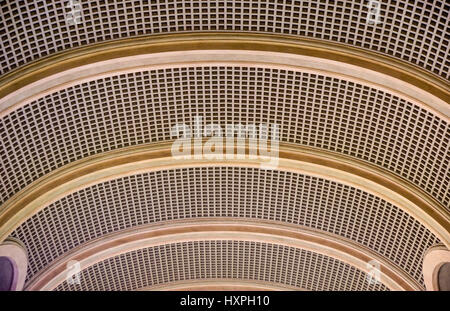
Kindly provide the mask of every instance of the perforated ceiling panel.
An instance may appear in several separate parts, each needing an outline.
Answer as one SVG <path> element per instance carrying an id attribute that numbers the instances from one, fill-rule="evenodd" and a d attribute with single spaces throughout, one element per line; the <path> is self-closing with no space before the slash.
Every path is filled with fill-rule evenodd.
<path id="1" fill-rule="evenodd" d="M 102 183 L 71 194 L 47 207 L 21 225 L 12 235 L 20 239 L 27 247 L 29 258 L 28 279 L 67 251 L 90 240 L 113 232 L 146 224 L 179 219 L 193 219 L 207 217 L 228 217 L 236 219 L 262 219 L 306 227 L 335 234 L 370 248 L 403 269 L 419 282 L 423 284 L 421 265 L 423 255 L 427 248 L 439 242 L 435 236 L 417 221 L 396 207 L 370 194 L 335 182 L 288 172 L 232 167 L 204 167 L 160 171 L 126 177 Z"/>
<path id="2" fill-rule="evenodd" d="M 245 67 L 196 67 L 154 70 L 104 78 L 68 88 L 46 96 L 14 111 L 0 120 L 1 203 L 38 178 L 61 166 L 87 156 L 127 146 L 172 139 L 170 129 L 178 123 L 192 124 L 196 115 L 202 116 L 205 124 L 218 123 L 224 128 L 226 124 L 237 123 L 248 124 L 277 123 L 280 127 L 282 141 L 320 148 L 352 156 L 377 165 L 401 176 L 428 192 L 446 207 L 450 207 L 449 177 L 450 147 L 450 135 L 449 124 L 432 113 L 393 95 L 376 89 L 339 79 L 320 75 L 276 69 Z"/>
<path id="3" fill-rule="evenodd" d="M 287 285 L 310 290 L 388 290 L 382 283 L 372 284 L 368 281 L 365 273 L 349 265 L 330 257 L 300 249 L 278 245 L 264 243 L 241 241 L 219 240 L 217 241 L 200 241 L 171 244 L 137 250 L 114 257 L 98 263 L 82 271 L 80 275 L 81 285 L 75 285 L 65 282 L 58 286 L 55 290 L 133 290 L 160 284 L 167 284 L 171 282 L 190 280 L 233 279 L 237 281 L 242 280 L 254 280 Z"/>
<path id="4" fill-rule="evenodd" d="M 2 1 L 0 25 L 0 75 L 37 59 L 71 48 L 109 40 L 155 34 L 190 32 L 234 31 L 279 34 L 313 38 L 342 43 L 386 54 L 419 66 L 444 78 L 449 78 L 449 39 L 445 37 L 450 21 L 449 16 L 450 6 L 444 1 L 380 1 L 380 18 L 374 18 L 369 14 L 368 1 L 353 0 L 339 1 L 320 0 L 308 1 L 270 1 L 254 0 L 250 1 L 176 0 L 143 1 L 103 0 L 78 1 L 81 5 L 81 14 L 77 14 L 78 6 L 69 6 L 67 1 L 26 0 L 28 1 Z"/>

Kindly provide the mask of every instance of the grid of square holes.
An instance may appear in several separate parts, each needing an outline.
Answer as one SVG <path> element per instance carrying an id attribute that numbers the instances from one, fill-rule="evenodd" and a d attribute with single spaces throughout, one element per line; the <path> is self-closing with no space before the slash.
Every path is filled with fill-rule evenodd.
<path id="1" fill-rule="evenodd" d="M 81 84 L 50 94 L 12 112 L 0 120 L 0 204 L 38 178 L 66 164 L 91 155 L 128 146 L 173 139 L 169 130 L 179 122 L 191 125 L 196 115 L 202 116 L 205 124 L 216 123 L 222 126 L 233 123 L 258 124 L 267 122 L 279 124 L 282 141 L 324 149 L 345 154 L 373 163 L 405 178 L 430 194 L 450 210 L 450 178 L 449 174 L 450 152 L 450 126 L 445 120 L 403 99 L 370 87 L 330 77 L 293 71 L 253 67 L 193 67 L 154 70 L 109 77 Z"/>
<path id="2" fill-rule="evenodd" d="M 369 248 L 394 263 L 422 284 L 422 256 L 429 247 L 440 242 L 435 236 L 416 220 L 398 208 L 383 200 L 360 190 L 328 180 L 287 172 L 234 167 L 203 167 L 168 170 L 140 174 L 109 181 L 78 191 L 50 205 L 29 219 L 13 232 L 12 236 L 21 240 L 27 248 L 29 263 L 27 280 L 64 253 L 88 241 L 110 233 L 147 224 L 173 220 L 224 217 L 232 219 L 262 219 L 279 223 L 287 223 L 335 234 Z"/>
<path id="3" fill-rule="evenodd" d="M 141 249 L 107 259 L 83 270 L 80 275 L 81 285 L 74 285 L 64 282 L 55 289 L 59 291 L 76 290 L 119 291 L 134 290 L 160 284 L 169 284 L 176 281 L 221 279 L 248 280 L 253 280 L 279 284 L 283 284 L 309 290 L 322 291 L 388 290 L 383 284 L 371 284 L 367 281 L 366 274 L 357 268 L 327 256 L 301 249 L 273 244 L 245 241 L 221 240 L 199 241 L 176 243 Z"/>
<path id="4" fill-rule="evenodd" d="M 0 33 L 0 75 L 39 58 L 61 51 L 98 42 L 144 35 L 187 32 L 214 31 L 271 33 L 314 38 L 342 43 L 386 54 L 419 66 L 446 79 L 449 79 L 449 39 L 445 36 L 449 28 L 449 17 L 450 5 L 444 1 L 419 1 L 415 0 L 397 1 L 381 1 L 381 23 L 369 24 L 367 1 L 356 0 L 336 1 L 325 0 L 301 1 L 282 0 L 272 1 L 254 0 L 250 1 L 226 0 L 160 0 L 156 1 L 120 0 L 79 0 L 82 6 L 81 23 L 76 25 L 69 25 L 66 18 L 72 9 L 64 1 L 28 0 L 26 1 L 4 1 L 1 6 Z"/>

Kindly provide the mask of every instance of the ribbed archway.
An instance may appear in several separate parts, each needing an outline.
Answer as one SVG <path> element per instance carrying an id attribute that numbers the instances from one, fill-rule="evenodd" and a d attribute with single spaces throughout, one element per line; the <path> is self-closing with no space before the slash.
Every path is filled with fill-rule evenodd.
<path id="1" fill-rule="evenodd" d="M 21 240 L 27 250 L 28 266 L 25 290 L 110 290 L 214 288 L 321 290 L 423 290 L 435 282 L 421 263 L 433 247 L 450 247 L 449 126 L 448 41 L 445 37 L 449 6 L 440 1 L 381 5 L 383 23 L 370 24 L 362 14 L 366 9 L 357 1 L 348 1 L 340 5 L 325 1 L 278 1 L 270 4 L 262 1 L 158 1 L 149 5 L 128 1 L 90 1 L 81 5 L 82 23 L 68 26 L 64 6 L 31 0 L 19 11 L 13 1 L 0 7 L 6 22 L 3 26 L 0 89 L 0 241 L 10 238 Z M 277 124 L 280 130 L 278 154 L 264 158 L 238 157 L 182 159 L 170 151 L 175 138 L 171 130 L 179 123 L 192 128 L 197 117 L 202 117 L 202 125 L 215 124 L 224 129 L 228 124 Z M 80 261 L 83 283 L 73 286 L 64 280 L 68 262 Z M 372 262 L 378 263 L 382 281 L 375 284 L 366 281 Z M 268 169 L 261 166 L 265 160 L 276 157 L 277 166 Z M 253 150 L 249 142 L 243 150 Z"/>

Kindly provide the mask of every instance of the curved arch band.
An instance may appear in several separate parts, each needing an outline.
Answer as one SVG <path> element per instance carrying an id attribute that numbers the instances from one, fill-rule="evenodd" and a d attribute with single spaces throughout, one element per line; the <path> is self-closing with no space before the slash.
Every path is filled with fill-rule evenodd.
<path id="1" fill-rule="evenodd" d="M 143 172 L 168 168 L 225 165 L 235 166 L 258 167 L 262 164 L 261 158 L 256 160 L 250 159 L 242 160 L 238 159 L 218 161 L 190 159 L 188 160 L 172 156 L 170 142 L 159 144 L 153 144 L 123 149 L 90 157 L 68 165 L 46 176 L 6 202 L 0 214 L 0 241 L 4 240 L 8 235 L 24 221 L 46 206 L 60 198 L 90 185 L 114 178 Z M 399 207 L 421 222 L 432 232 L 438 236 L 445 245 L 450 245 L 450 224 L 448 215 L 424 193 L 394 176 L 377 168 L 347 157 L 313 149 L 284 144 L 280 144 L 278 169 L 303 173 L 314 176 L 329 178 L 371 193 Z"/>
<path id="2" fill-rule="evenodd" d="M 241 279 L 235 280 L 220 279 L 222 280 L 193 280 L 186 282 L 174 282 L 167 284 L 158 285 L 137 289 L 141 291 L 156 291 L 160 290 L 171 291 L 291 291 L 296 290 L 294 291 L 302 290 L 297 287 L 285 286 L 287 285 L 280 286 L 280 284 L 273 284 L 270 282 L 262 282 L 243 280 Z"/>
<path id="3" fill-rule="evenodd" d="M 335 258 L 368 273 L 370 272 L 368 262 L 375 260 L 380 263 L 380 282 L 393 290 L 417 290 L 421 287 L 407 276 L 377 256 L 369 256 L 366 251 L 353 244 L 322 233 L 266 223 L 256 223 L 240 221 L 230 222 L 225 219 L 211 221 L 205 220 L 194 222 L 176 222 L 150 226 L 109 235 L 88 243 L 82 247 L 75 249 L 52 265 L 28 284 L 27 290 L 52 290 L 65 281 L 67 272 L 66 267 L 67 262 L 74 260 L 79 261 L 82 270 L 103 260 L 138 249 L 179 242 L 213 240 L 231 240 L 270 243 L 303 249 Z"/>
<path id="4" fill-rule="evenodd" d="M 97 76 L 110 75 L 114 72 L 128 72 L 150 67 L 167 67 L 171 64 L 207 61 L 221 63 L 239 62 L 246 64 L 264 63 L 271 66 L 302 67 L 317 71 L 325 71 L 339 77 L 344 76 L 351 79 L 384 88 L 395 94 L 401 94 L 448 120 L 450 116 L 450 95 L 448 83 L 423 70 L 409 64 L 375 53 L 361 50 L 343 45 L 311 39 L 296 39 L 274 35 L 250 34 L 225 34 L 202 33 L 193 35 L 189 34 L 163 35 L 120 40 L 98 44 L 61 53 L 41 60 L 18 69 L 0 79 L 0 116 L 9 111 L 19 102 L 19 106 L 47 93 L 78 82 L 91 80 Z"/>

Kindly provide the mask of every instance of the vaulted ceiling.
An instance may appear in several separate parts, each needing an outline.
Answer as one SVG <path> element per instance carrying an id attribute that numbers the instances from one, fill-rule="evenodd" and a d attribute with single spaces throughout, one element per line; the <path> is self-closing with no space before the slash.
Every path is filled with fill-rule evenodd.
<path id="1" fill-rule="evenodd" d="M 450 173 L 449 41 L 448 36 L 450 6 L 443 1 L 380 1 L 379 21 L 370 20 L 370 8 L 360 1 L 80 1 L 80 6 L 66 7 L 62 1 L 31 0 L 2 2 L 0 29 L 0 243 L 18 243 L 26 252 L 27 264 L 21 286 L 28 290 L 144 290 L 210 288 L 219 289 L 323 290 L 412 290 L 439 289 L 449 269 L 436 273 L 447 262 L 450 239 Z M 279 124 L 280 133 L 276 168 L 261 167 L 262 160 L 248 157 L 182 159 L 171 153 L 174 139 L 171 130 L 177 123 L 192 126 L 199 115 L 206 124 Z M 69 262 L 80 263 L 80 284 L 66 282 Z M 367 281 L 375 262 L 380 276 L 380 282 Z M 78 8 L 76 23 L 71 19 Z"/>

